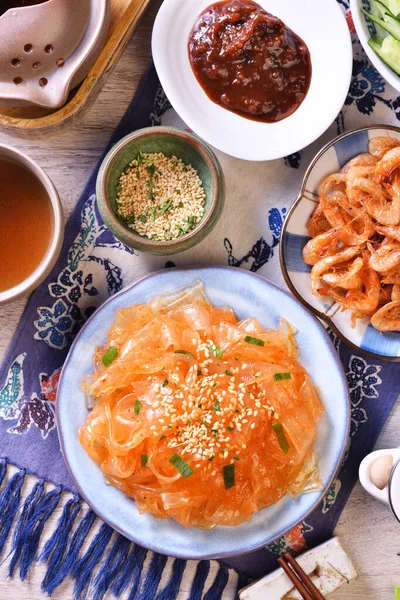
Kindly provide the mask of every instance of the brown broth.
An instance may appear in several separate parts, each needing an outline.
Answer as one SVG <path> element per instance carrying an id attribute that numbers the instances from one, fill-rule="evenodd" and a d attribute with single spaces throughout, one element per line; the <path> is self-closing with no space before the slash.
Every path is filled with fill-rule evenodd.
<path id="1" fill-rule="evenodd" d="M 0 159 L 0 291 L 5 291 L 17 285 L 23 281 L 37 268 L 44 256 L 50 244 L 54 225 L 54 220 L 52 206 L 45 188 L 27 168 L 16 162 L 8 160 Z"/>

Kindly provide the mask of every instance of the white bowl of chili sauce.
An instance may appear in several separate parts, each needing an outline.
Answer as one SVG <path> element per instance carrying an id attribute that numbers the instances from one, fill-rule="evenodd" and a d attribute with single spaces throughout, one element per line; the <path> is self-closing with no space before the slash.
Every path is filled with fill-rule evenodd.
<path id="1" fill-rule="evenodd" d="M 0 143 L 0 304 L 8 303 L 33 291 L 47 276 L 57 260 L 63 241 L 63 217 L 61 203 L 57 192 L 49 177 L 33 160 L 23 153 L 7 145 Z"/>
<path id="2" fill-rule="evenodd" d="M 208 0 L 189 2 L 185 0 L 164 0 L 156 19 L 153 31 L 152 48 L 155 65 L 162 85 L 172 105 L 187 125 L 214 147 L 235 157 L 250 160 L 268 160 L 277 159 L 300 150 L 314 141 L 329 127 L 341 109 L 350 86 L 352 65 L 352 49 L 350 35 L 343 13 L 335 0 L 261 0 L 257 3 L 247 0 L 225 0 L 213 4 Z"/>

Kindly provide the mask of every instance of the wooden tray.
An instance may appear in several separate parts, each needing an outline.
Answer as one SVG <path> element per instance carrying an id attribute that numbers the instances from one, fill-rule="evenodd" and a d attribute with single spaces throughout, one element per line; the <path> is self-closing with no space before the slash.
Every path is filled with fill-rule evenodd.
<path id="1" fill-rule="evenodd" d="M 97 61 L 84 81 L 71 93 L 67 103 L 60 109 L 52 110 L 36 107 L 10 107 L 0 106 L 0 129 L 21 137 L 41 137 L 47 134 L 54 134 L 67 124 L 83 115 L 84 110 L 87 110 L 96 98 L 107 77 L 128 43 L 130 37 L 150 0 L 111 0 L 111 14 L 110 27 L 106 44 Z"/>

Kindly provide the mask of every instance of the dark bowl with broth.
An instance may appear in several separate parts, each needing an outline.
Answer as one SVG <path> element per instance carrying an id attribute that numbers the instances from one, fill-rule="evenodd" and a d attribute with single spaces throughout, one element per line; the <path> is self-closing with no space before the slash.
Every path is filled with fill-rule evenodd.
<path id="1" fill-rule="evenodd" d="M 0 304 L 11 301 L 32 291 L 45 279 L 56 261 L 61 248 L 63 237 L 63 228 L 62 207 L 56 190 L 50 179 L 39 166 L 26 155 L 8 146 L 0 144 Z"/>

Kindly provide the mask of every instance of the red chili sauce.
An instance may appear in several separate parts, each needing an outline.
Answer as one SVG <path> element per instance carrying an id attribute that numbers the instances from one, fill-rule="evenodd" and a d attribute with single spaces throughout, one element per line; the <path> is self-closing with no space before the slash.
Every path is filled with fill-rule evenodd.
<path id="1" fill-rule="evenodd" d="M 297 110 L 307 94 L 310 84 L 312 70 L 309 50 L 303 41 L 278 18 L 270 14 L 252 0 L 225 0 L 209 6 L 198 18 L 189 37 L 189 57 L 195 76 L 210 99 L 221 106 L 246 118 L 264 122 L 274 122 L 284 119 Z"/>

